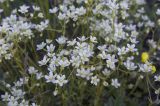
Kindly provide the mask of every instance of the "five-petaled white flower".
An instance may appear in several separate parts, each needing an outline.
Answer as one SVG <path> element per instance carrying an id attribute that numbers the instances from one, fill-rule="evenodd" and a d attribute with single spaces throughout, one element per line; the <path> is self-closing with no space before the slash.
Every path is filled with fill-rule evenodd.
<path id="1" fill-rule="evenodd" d="M 69 81 L 64 78 L 66 78 L 65 75 L 57 75 L 57 78 L 56 83 L 60 86 L 62 86 L 68 82 Z"/>
<path id="2" fill-rule="evenodd" d="M 98 86 L 96 85 L 99 83 L 100 79 L 96 76 L 92 76 L 91 79 L 91 84 Z"/>
<path id="3" fill-rule="evenodd" d="M 45 75 L 46 82 L 51 82 L 55 84 L 57 81 L 56 79 L 57 75 L 58 74 L 53 75 L 53 71 L 52 73 L 50 70 L 49 75 Z"/>
<path id="4" fill-rule="evenodd" d="M 120 87 L 121 84 L 118 82 L 118 79 L 112 79 L 111 85 L 115 87 L 116 88 Z"/>
<path id="5" fill-rule="evenodd" d="M 23 5 L 19 7 L 21 8 L 19 10 L 17 10 L 23 14 L 27 13 L 29 8 L 29 6 Z"/>

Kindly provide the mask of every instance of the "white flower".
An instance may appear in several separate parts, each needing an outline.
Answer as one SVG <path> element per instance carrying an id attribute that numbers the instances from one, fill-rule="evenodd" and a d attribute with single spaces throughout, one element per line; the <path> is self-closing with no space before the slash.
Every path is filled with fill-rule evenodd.
<path id="1" fill-rule="evenodd" d="M 9 101 L 9 99 L 11 95 L 7 94 L 9 93 L 7 92 L 6 91 L 4 95 L 1 95 L 2 100 L 5 101 Z"/>
<path id="2" fill-rule="evenodd" d="M 36 6 L 32 6 L 35 12 L 36 11 L 40 11 L 40 7 Z"/>
<path id="3" fill-rule="evenodd" d="M 160 15 L 160 9 L 157 9 L 156 14 L 159 15 Z"/>
<path id="4" fill-rule="evenodd" d="M 137 39 L 136 38 L 130 38 L 131 43 L 136 44 L 140 41 L 135 40 Z"/>
<path id="5" fill-rule="evenodd" d="M 144 5 L 146 3 L 145 0 L 136 0 L 136 3 L 139 5 Z"/>
<path id="6" fill-rule="evenodd" d="M 160 88 L 156 90 L 155 89 L 155 94 L 159 95 L 160 93 Z"/>
<path id="7" fill-rule="evenodd" d="M 8 106 L 18 106 L 18 103 L 15 97 L 13 96 L 11 96 L 9 101 L 7 105 Z"/>
<path id="8" fill-rule="evenodd" d="M 85 14 L 86 13 L 86 9 L 83 7 L 79 7 L 81 8 L 76 8 L 76 14 L 80 16 Z"/>
<path id="9" fill-rule="evenodd" d="M 48 70 L 51 71 L 55 71 L 56 69 L 56 58 L 55 60 L 51 60 L 51 62 L 48 67 Z"/>
<path id="10" fill-rule="evenodd" d="M 19 10 L 17 10 L 23 14 L 27 13 L 29 8 L 29 6 L 23 5 L 19 7 L 21 8 Z"/>
<path id="11" fill-rule="evenodd" d="M 4 12 L 3 11 L 3 9 L 0 9 L 0 13 Z"/>
<path id="12" fill-rule="evenodd" d="M 27 84 L 29 79 L 30 78 L 26 77 L 24 78 L 20 78 L 19 81 L 18 80 L 15 84 L 16 87 L 17 83 L 19 83 L 19 86 L 22 86 L 23 84 Z"/>
<path id="13" fill-rule="evenodd" d="M 102 51 L 102 53 L 98 55 L 100 58 L 105 59 L 107 58 L 107 55 L 105 51 Z"/>
<path id="14" fill-rule="evenodd" d="M 131 56 L 126 58 L 128 59 L 126 60 L 130 61 L 134 60 L 134 56 Z"/>
<path id="15" fill-rule="evenodd" d="M 107 58 L 106 63 L 107 63 L 107 67 L 111 68 L 113 71 L 115 68 L 115 63 L 119 60 L 115 59 L 115 55 L 111 55 L 109 54 L 105 57 Z"/>
<path id="16" fill-rule="evenodd" d="M 149 19 L 149 17 L 145 15 L 142 15 L 142 19 L 145 21 L 148 21 Z"/>
<path id="17" fill-rule="evenodd" d="M 71 41 L 67 41 L 67 46 L 71 46 L 75 45 L 77 41 L 75 40 L 77 39 L 75 39 Z"/>
<path id="18" fill-rule="evenodd" d="M 51 45 L 47 46 L 47 52 L 48 52 L 52 53 L 55 49 L 55 45 L 54 47 L 53 44 L 49 44 Z"/>
<path id="19" fill-rule="evenodd" d="M 60 85 L 58 86 L 62 86 L 68 82 L 69 81 L 64 79 L 66 78 L 65 75 L 57 75 L 56 79 L 57 77 L 56 83 Z"/>
<path id="20" fill-rule="evenodd" d="M 7 33 L 5 32 L 9 31 L 10 27 L 8 23 L 3 23 L 1 27 L 0 25 L 0 32 L 3 33 Z"/>
<path id="21" fill-rule="evenodd" d="M 106 76 L 109 76 L 111 72 L 111 71 L 105 68 L 104 71 L 101 72 Z"/>
<path id="22" fill-rule="evenodd" d="M 155 23 L 153 21 L 149 20 L 148 20 L 145 25 L 145 26 L 154 27 L 155 25 Z"/>
<path id="23" fill-rule="evenodd" d="M 2 3 L 6 1 L 7 0 L 0 0 L 0 3 Z"/>
<path id="24" fill-rule="evenodd" d="M 70 64 L 70 63 L 67 58 L 62 58 L 64 59 L 59 60 L 59 62 L 58 62 L 60 66 L 64 68 L 65 67 L 69 66 Z"/>
<path id="25" fill-rule="evenodd" d="M 101 51 L 107 51 L 106 47 L 108 46 L 105 45 L 101 45 L 103 46 L 98 46 L 98 49 Z"/>
<path id="26" fill-rule="evenodd" d="M 13 82 L 15 83 L 13 84 L 17 87 L 21 87 L 24 83 L 23 84 L 24 80 L 22 78 L 22 81 Z"/>
<path id="27" fill-rule="evenodd" d="M 146 13 L 145 12 L 144 7 L 141 8 L 137 10 L 137 11 L 142 14 Z"/>
<path id="28" fill-rule="evenodd" d="M 115 87 L 116 88 L 120 87 L 120 82 L 119 84 L 118 79 L 112 79 L 112 81 L 111 85 Z"/>
<path id="29" fill-rule="evenodd" d="M 20 106 L 28 106 L 29 104 L 29 102 L 23 99 L 19 105 Z"/>
<path id="30" fill-rule="evenodd" d="M 91 84 L 93 84 L 97 86 L 98 82 L 99 84 L 100 79 L 98 78 L 96 77 L 98 76 L 92 76 L 91 79 Z"/>
<path id="31" fill-rule="evenodd" d="M 40 22 L 40 24 L 35 26 L 36 29 L 40 32 L 41 32 L 48 27 L 49 21 L 50 20 L 47 20 Z"/>
<path id="32" fill-rule="evenodd" d="M 41 44 L 37 45 L 37 49 L 35 50 L 40 50 L 44 48 L 46 45 L 46 43 L 42 42 Z"/>
<path id="33" fill-rule="evenodd" d="M 53 41 L 50 39 L 46 39 L 46 43 L 49 44 Z"/>
<path id="34" fill-rule="evenodd" d="M 39 106 L 34 103 L 32 103 L 31 106 Z"/>
<path id="35" fill-rule="evenodd" d="M 80 37 L 77 37 L 78 40 L 82 42 L 88 39 L 89 38 L 87 38 L 84 36 Z"/>
<path id="36" fill-rule="evenodd" d="M 28 70 L 29 74 L 35 74 L 39 71 L 34 68 L 35 67 L 30 66 Z"/>
<path id="37" fill-rule="evenodd" d="M 135 44 L 129 45 L 131 44 L 127 44 L 127 46 L 126 51 L 129 52 L 136 52 L 138 50 L 135 48 Z"/>
<path id="38" fill-rule="evenodd" d="M 55 7 L 51 9 L 49 9 L 49 13 L 55 13 L 59 10 L 57 9 L 59 8 Z"/>
<path id="39" fill-rule="evenodd" d="M 17 99 L 22 98 L 23 98 L 25 93 L 26 92 L 24 92 L 20 89 L 12 88 L 12 94 L 13 96 L 19 98 Z"/>
<path id="40" fill-rule="evenodd" d="M 92 66 L 89 68 L 91 71 L 95 71 L 97 69 L 93 66 Z"/>
<path id="41" fill-rule="evenodd" d="M 91 71 L 87 69 L 86 71 L 84 68 L 80 68 L 82 69 L 77 69 L 77 74 L 75 75 L 83 78 L 86 78 L 88 81 L 90 78 L 93 74 L 92 72 L 91 74 Z"/>
<path id="42" fill-rule="evenodd" d="M 62 36 L 57 39 L 55 40 L 60 44 L 65 44 L 67 40 L 67 38 L 63 36 Z"/>
<path id="43" fill-rule="evenodd" d="M 137 26 L 140 28 L 145 24 L 143 22 L 139 22 Z"/>
<path id="44" fill-rule="evenodd" d="M 123 1 L 120 3 L 120 7 L 123 9 L 128 10 L 129 8 L 129 3 L 127 1 Z"/>
<path id="45" fill-rule="evenodd" d="M 138 67 L 135 65 L 136 64 L 130 61 L 125 61 L 127 62 L 124 62 L 125 67 L 129 70 L 134 70 Z"/>
<path id="46" fill-rule="evenodd" d="M 42 78 L 43 76 L 41 71 L 40 73 L 36 73 L 36 79 L 38 80 Z"/>
<path id="47" fill-rule="evenodd" d="M 77 45 L 76 44 L 75 48 L 72 53 L 71 56 L 77 56 L 75 57 L 80 56 L 77 58 L 80 58 L 81 63 L 84 64 L 86 64 L 84 63 L 89 61 L 89 57 L 92 57 L 94 53 L 93 50 L 93 45 L 89 45 L 88 43 L 84 42 L 80 43 L 82 42 L 78 42 L 76 43 Z"/>
<path id="48" fill-rule="evenodd" d="M 41 66 L 46 65 L 48 63 L 49 59 L 49 58 L 45 55 L 41 61 L 38 61 L 40 67 Z"/>
<path id="49" fill-rule="evenodd" d="M 119 57 L 121 55 L 127 54 L 125 53 L 127 52 L 125 47 L 123 46 L 122 48 L 118 48 L 118 53 Z"/>
<path id="50" fill-rule="evenodd" d="M 123 19 L 127 19 L 125 18 L 130 16 L 129 15 L 127 11 L 121 11 L 122 20 Z"/>
<path id="51" fill-rule="evenodd" d="M 140 71 L 145 72 L 151 72 L 152 68 L 152 66 L 148 64 L 140 64 L 139 67 L 140 67 Z"/>
<path id="52" fill-rule="evenodd" d="M 63 20 L 67 18 L 66 14 L 59 13 L 58 18 L 59 20 Z"/>
<path id="53" fill-rule="evenodd" d="M 67 12 L 67 6 L 65 5 L 60 5 L 59 7 L 62 12 Z"/>
<path id="54" fill-rule="evenodd" d="M 66 56 L 70 54 L 70 51 L 64 49 L 62 50 L 61 51 L 58 55 L 57 53 L 57 56 L 62 56 L 66 55 Z"/>
<path id="55" fill-rule="evenodd" d="M 116 3 L 116 0 L 108 0 L 107 4 L 106 4 L 111 10 L 115 10 L 119 9 L 119 4 Z"/>
<path id="56" fill-rule="evenodd" d="M 79 67 L 81 63 L 80 58 L 80 56 L 71 56 L 70 62 L 72 63 L 72 66 L 77 67 Z"/>
<path id="57" fill-rule="evenodd" d="M 129 31 L 134 31 L 130 33 L 134 34 L 132 33 L 135 32 L 136 29 L 136 25 L 131 24 L 125 27 L 125 29 Z"/>
<path id="58" fill-rule="evenodd" d="M 90 36 L 90 41 L 94 43 L 97 43 L 97 38 L 92 36 Z"/>
<path id="59" fill-rule="evenodd" d="M 139 76 L 140 79 L 144 79 L 144 76 L 142 75 Z"/>
<path id="60" fill-rule="evenodd" d="M 50 82 L 54 83 L 58 82 L 56 80 L 57 74 L 53 75 L 53 71 L 52 73 L 50 70 L 49 75 L 45 75 L 46 82 Z"/>
<path id="61" fill-rule="evenodd" d="M 149 45 L 153 48 L 155 49 L 157 46 L 156 42 L 152 39 L 150 40 L 148 40 Z"/>
<path id="62" fill-rule="evenodd" d="M 160 83 L 160 75 L 156 76 L 154 76 L 155 80 L 155 81 L 159 81 Z"/>

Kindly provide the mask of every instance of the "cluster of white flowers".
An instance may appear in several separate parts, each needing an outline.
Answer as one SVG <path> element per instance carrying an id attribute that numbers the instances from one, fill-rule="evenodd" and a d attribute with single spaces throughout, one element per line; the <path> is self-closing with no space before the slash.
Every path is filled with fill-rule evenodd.
<path id="1" fill-rule="evenodd" d="M 0 39 L 0 60 L 4 57 L 6 59 L 12 59 L 10 58 L 14 55 L 13 52 L 11 52 L 13 49 L 14 44 L 15 46 L 15 42 L 17 42 L 21 41 L 25 39 L 30 39 L 34 37 L 34 35 L 33 30 L 35 29 L 41 32 L 47 28 L 48 26 L 49 21 L 47 20 L 40 22 L 40 24 L 35 24 L 31 22 L 25 17 L 23 17 L 15 14 L 18 12 L 18 11 L 24 14 L 28 12 L 29 6 L 23 5 L 19 7 L 21 8 L 20 9 L 12 11 L 12 14 L 10 16 L 3 19 L 0 25 L 0 33 L 2 37 Z M 36 8 L 35 6 L 32 7 Z"/>
<path id="2" fill-rule="evenodd" d="M 12 55 L 11 51 L 13 46 L 13 43 L 9 43 L 4 40 L 6 39 L 0 39 L 0 60 L 1 62 L 3 58 L 7 59 L 11 59 Z"/>
<path id="3" fill-rule="evenodd" d="M 5 92 L 5 94 L 3 95 L 1 95 L 2 101 L 3 101 L 7 102 L 7 106 L 39 106 L 37 105 L 33 102 L 32 103 L 29 101 L 25 99 L 26 92 L 22 90 L 24 89 L 21 89 L 24 87 L 22 86 L 28 83 L 28 78 L 20 78 L 19 81 L 15 82 L 14 81 L 14 86 L 9 85 L 11 84 L 3 83 L 6 85 L 7 89 L 10 89 L 10 94 L 9 92 Z"/>
<path id="4" fill-rule="evenodd" d="M 86 15 L 86 10 L 83 6 L 78 8 L 77 8 L 74 6 L 72 5 L 68 7 L 70 8 L 67 8 L 67 5 L 60 5 L 59 8 L 58 19 L 61 20 L 66 20 L 64 21 L 68 22 L 70 18 L 71 19 L 74 21 L 77 21 L 78 19 L 78 17 L 83 16 L 85 13 Z M 50 13 L 56 13 L 58 11 L 57 8 L 52 8 L 54 9 L 50 9 Z"/>
<path id="5" fill-rule="evenodd" d="M 19 17 L 15 15 L 11 15 L 11 16 L 4 19 L 3 20 L 0 27 L 0 32 L 6 35 L 7 40 L 12 40 L 16 38 L 18 39 L 16 40 L 21 40 L 25 37 L 30 38 L 33 36 L 32 28 L 32 24 L 28 22 L 27 21 L 24 17 Z"/>
<path id="6" fill-rule="evenodd" d="M 54 43 L 53 41 L 48 39 L 46 42 L 42 42 L 41 44 L 37 45 L 37 50 L 45 51 L 48 52 L 44 55 L 43 59 L 38 62 L 40 67 L 41 66 L 47 66 L 48 68 L 47 67 L 49 74 L 45 76 L 46 82 L 52 82 L 53 84 L 57 84 L 61 86 L 65 85 L 69 80 L 70 79 L 65 79 L 66 77 L 63 73 L 72 67 L 73 70 L 69 72 L 73 74 L 72 71 L 76 70 L 76 76 L 91 81 L 91 84 L 97 85 L 101 80 L 104 81 L 101 77 L 104 77 L 100 75 L 102 74 L 97 74 L 95 73 L 99 72 L 104 74 L 102 75 L 109 76 L 111 72 L 117 70 L 117 67 L 121 66 L 125 66 L 127 70 L 133 71 L 139 68 L 142 72 L 151 72 L 152 68 L 150 63 L 141 64 L 133 62 L 135 58 L 134 57 L 135 52 L 139 51 L 138 50 L 135 46 L 137 44 L 127 44 L 126 48 L 122 47 L 124 49 L 118 49 L 113 50 L 113 45 L 109 46 L 104 45 L 100 46 L 97 45 L 97 49 L 95 45 L 95 44 L 99 43 L 98 42 L 96 37 L 91 36 L 87 38 L 83 36 L 81 37 L 77 37 L 77 39 L 69 40 L 65 37 L 64 36 L 60 36 L 60 37 L 56 39 L 56 41 L 59 45 L 58 49 L 57 47 L 53 45 Z M 118 88 L 120 85 L 117 80 L 112 80 L 112 85 Z M 100 61 L 100 64 L 93 64 L 91 60 Z M 132 55 L 129 55 L 126 59 L 126 53 L 130 53 Z M 33 74 L 36 70 L 32 71 L 29 72 Z M 119 60 L 123 61 L 123 65 L 122 62 L 118 63 Z M 63 46 L 66 49 L 62 49 Z M 115 54 L 111 53 L 115 52 Z M 105 68 L 104 72 L 103 68 Z M 101 61 L 104 60 L 106 61 Z"/>
<path id="7" fill-rule="evenodd" d="M 59 48 L 57 48 L 52 44 L 52 40 L 46 40 L 46 42 L 42 42 L 41 44 L 37 45 L 37 50 L 46 51 L 47 51 L 42 60 L 39 61 L 39 66 L 47 66 L 48 72 L 50 74 L 41 76 L 45 76 L 46 82 L 52 82 L 53 84 L 57 84 L 60 86 L 62 86 L 68 82 L 68 81 L 63 73 L 65 70 L 70 69 L 71 65 L 73 67 L 73 71 L 76 70 L 77 70 L 76 76 L 83 78 L 87 80 L 91 80 L 91 84 L 97 85 L 100 81 L 100 78 L 95 74 L 98 69 L 99 66 L 94 67 L 94 65 L 89 67 L 86 65 L 92 64 L 92 62 L 90 61 L 93 57 L 95 60 L 97 56 L 99 60 L 99 57 L 106 60 L 106 67 L 109 69 L 116 70 L 116 62 L 117 64 L 118 60 L 115 55 L 107 54 L 102 50 L 104 50 L 108 51 L 108 48 L 105 46 L 98 46 L 97 50 L 94 45 L 97 43 L 96 37 L 90 36 L 90 38 L 87 38 L 83 36 L 79 38 L 72 40 L 68 40 L 64 37 L 62 36 L 57 39 L 56 40 L 59 45 Z M 29 68 L 29 73 L 37 73 L 39 72 L 32 67 Z M 99 50 L 103 53 L 96 56 L 94 56 L 94 52 L 98 50 Z M 107 73 L 106 71 L 102 71 L 102 72 L 105 76 Z M 67 49 L 61 49 L 61 47 L 65 47 Z M 67 45 L 63 45 L 66 44 L 67 42 Z"/>
<path id="8" fill-rule="evenodd" d="M 49 72 L 49 75 L 45 75 L 46 82 L 52 82 L 54 84 L 59 84 L 57 85 L 62 86 L 68 82 L 68 80 L 65 80 L 65 75 L 57 75 L 56 73 L 54 76 L 52 72 Z"/>
<path id="9" fill-rule="evenodd" d="M 39 6 L 33 5 L 34 6 L 23 5 L 12 11 L 10 16 L 3 18 L 0 24 L 0 61 L 14 57 L 14 53 L 18 51 L 22 46 L 18 47 L 20 42 L 24 44 L 29 41 L 34 48 L 26 53 L 33 51 L 37 62 L 33 64 L 27 61 L 27 72 L 25 73 L 29 78 L 24 79 L 24 78 L 14 83 L 14 87 L 8 84 L 5 85 L 10 89 L 10 93 L 7 92 L 3 95 L 1 97 L 3 101 L 7 102 L 8 106 L 36 106 L 36 104 L 26 99 L 25 96 L 27 92 L 23 91 L 23 86 L 30 80 L 40 81 L 44 85 L 53 85 L 55 89 L 53 94 L 57 95 L 60 88 L 64 87 L 70 84 L 71 76 L 77 80 L 82 79 L 81 81 L 86 82 L 93 86 L 99 86 L 101 83 L 104 87 L 113 86 L 115 89 L 121 87 L 123 82 L 120 77 L 121 73 L 127 73 L 134 72 L 136 77 L 140 74 L 153 74 L 156 83 L 160 81 L 160 75 L 154 75 L 152 71 L 157 69 L 153 69 L 154 60 L 148 58 L 150 57 L 145 55 L 146 59 L 147 58 L 145 62 L 141 61 L 139 55 L 143 51 L 139 44 L 142 43 L 141 38 L 143 34 L 149 33 L 149 31 L 154 30 L 151 28 L 157 27 L 155 22 L 146 14 L 147 12 L 144 7 L 146 3 L 145 0 L 94 0 L 64 0 L 63 3 L 53 7 L 47 10 L 51 18 L 47 18 Z M 151 53 L 156 51 L 160 46 L 155 38 L 147 40 L 147 43 L 152 50 Z M 56 19 L 58 25 L 53 28 L 52 18 Z M 156 9 L 155 15 L 160 16 L 160 9 Z M 132 8 L 135 4 L 135 13 L 130 13 Z M 65 37 L 72 33 L 74 37 Z M 23 53 L 27 51 L 28 47 L 25 47 Z M 3 13 L 4 9 L 0 9 L 0 14 Z M 0 0 L 1 4 L 6 0 Z M 156 90 L 157 95 L 160 91 L 160 90 Z M 34 9 L 32 13 L 30 9 Z M 70 24 L 74 26 L 70 28 Z M 75 37 L 76 34 L 80 35 Z M 52 31 L 54 32 L 52 37 Z M 24 62 L 20 63 L 24 65 Z"/>

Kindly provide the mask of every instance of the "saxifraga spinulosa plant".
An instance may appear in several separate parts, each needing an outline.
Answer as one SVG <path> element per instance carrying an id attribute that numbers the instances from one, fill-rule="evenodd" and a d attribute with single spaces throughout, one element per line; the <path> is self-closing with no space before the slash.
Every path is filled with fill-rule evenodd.
<path id="1" fill-rule="evenodd" d="M 160 9 L 159 1 L 153 0 L 70 0 L 0 0 L 0 93 L 1 97 L 0 106 L 156 106 L 160 105 L 160 100 L 159 96 L 160 92 L 160 19 Z"/>

